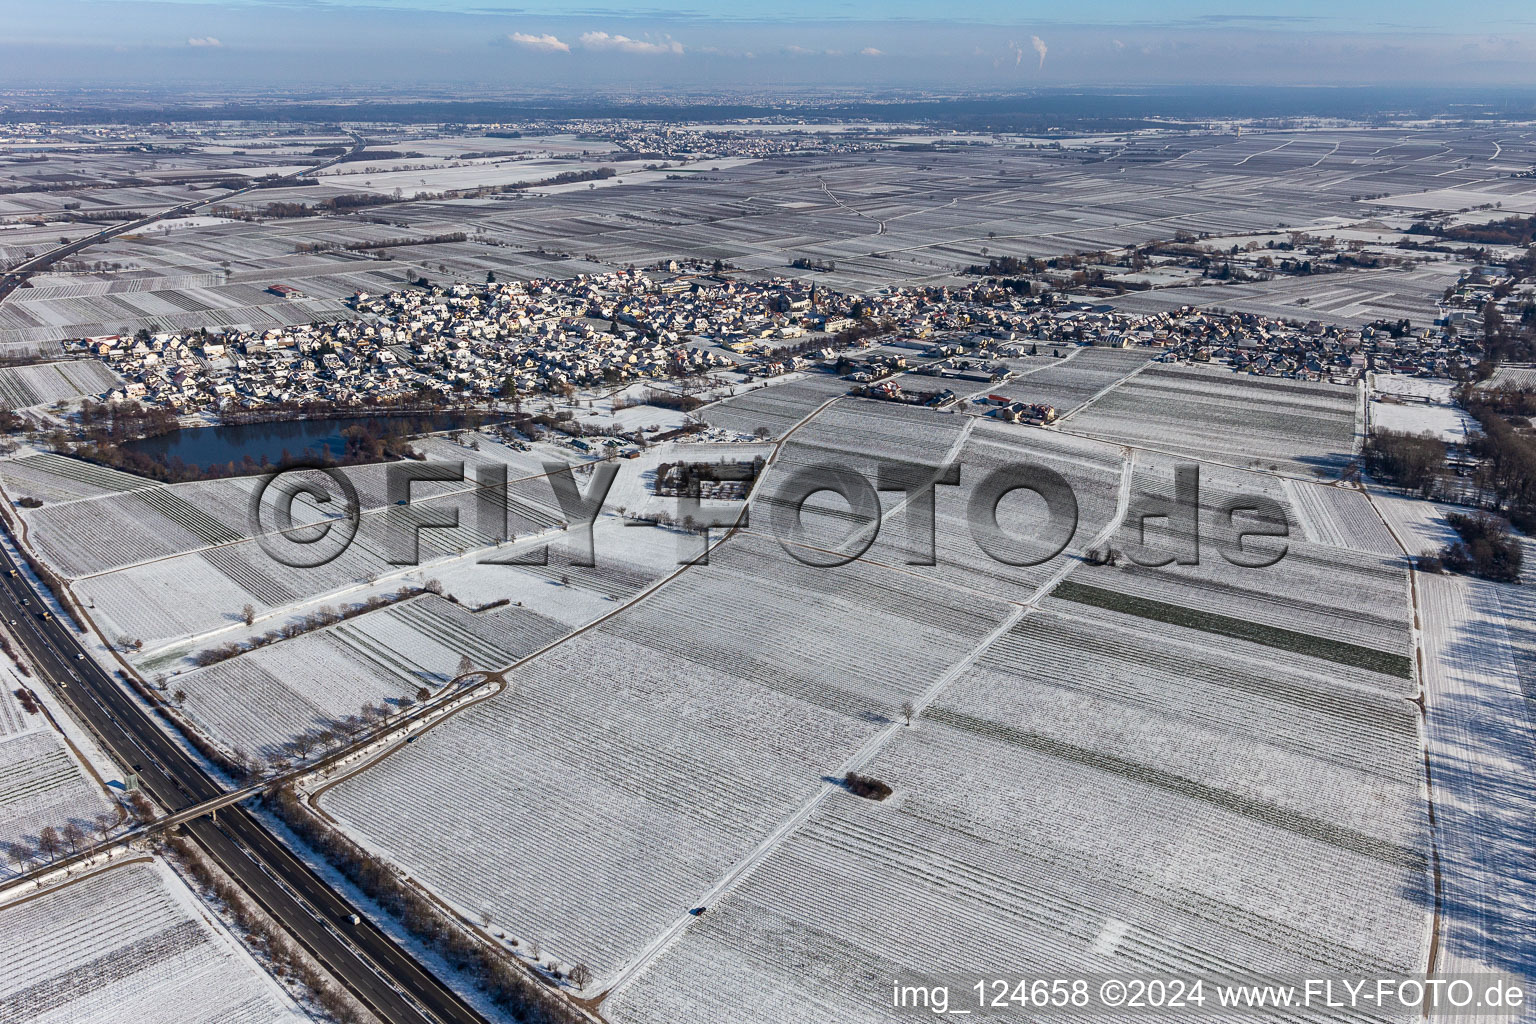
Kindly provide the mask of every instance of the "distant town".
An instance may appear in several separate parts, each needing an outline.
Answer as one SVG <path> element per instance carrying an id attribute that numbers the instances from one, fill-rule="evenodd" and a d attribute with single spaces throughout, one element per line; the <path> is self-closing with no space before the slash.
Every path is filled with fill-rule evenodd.
<path id="1" fill-rule="evenodd" d="M 378 295 L 358 293 L 348 302 L 357 319 L 253 331 L 140 332 L 78 339 L 68 347 L 104 360 L 124 381 L 101 398 L 187 413 L 259 410 L 266 405 L 322 402 L 341 405 L 414 399 L 453 403 L 512 402 L 647 381 L 707 382 L 710 374 L 729 370 L 742 383 L 814 367 L 837 372 L 870 398 L 940 405 L 951 390 L 919 391 L 888 379 L 902 372 L 999 384 L 1014 374 L 1007 361 L 1073 346 L 1156 347 L 1159 360 L 1213 363 L 1258 375 L 1352 384 L 1368 370 L 1445 378 L 1466 370 L 1481 359 L 1482 316 L 1509 275 L 1478 266 L 1446 298 L 1438 325 L 1384 321 L 1358 328 L 1188 307 L 1148 314 L 1118 312 L 1112 305 L 1072 301 L 1061 295 L 1021 296 L 990 279 L 962 287 L 890 287 L 868 297 L 842 294 L 794 279 L 739 281 L 722 275 L 650 274 L 632 270 L 564 279 L 417 286 Z M 1015 409 L 1012 417 L 1050 422 L 1055 411 Z M 286 296 L 294 290 L 278 283 L 271 291 Z"/>

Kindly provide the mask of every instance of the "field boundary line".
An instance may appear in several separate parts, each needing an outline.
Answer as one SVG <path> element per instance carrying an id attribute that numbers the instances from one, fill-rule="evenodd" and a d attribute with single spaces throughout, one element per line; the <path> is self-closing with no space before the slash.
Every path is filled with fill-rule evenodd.
<path id="1" fill-rule="evenodd" d="M 835 792 L 845 788 L 839 780 L 826 781 L 694 901 L 694 906 L 707 906 L 733 889 L 750 875 Z M 614 978 L 593 1001 L 594 1006 L 620 992 L 635 981 L 654 961 L 681 937 L 694 916 L 686 910 L 653 938 Z M 1026 606 L 1015 604 L 999 624 L 964 656 L 941 675 L 913 701 L 915 720 L 951 682 L 971 666 L 992 643 L 1013 627 L 1026 612 Z M 908 727 L 899 721 L 891 721 L 885 728 L 873 734 L 834 770 L 844 773 L 863 767 L 896 735 Z"/>
<path id="2" fill-rule="evenodd" d="M 970 668 L 989 648 L 1010 630 L 1080 563 L 1070 557 L 1023 602 L 1011 603 L 1010 611 L 993 629 L 913 700 L 914 721 L 957 679 Z M 754 871 L 835 792 L 844 788 L 840 780 L 823 782 L 822 786 L 700 896 L 694 906 L 705 906 L 729 892 Z M 660 933 L 592 1000 L 595 1006 L 633 983 L 663 953 L 679 939 L 694 915 L 684 912 Z M 866 740 L 836 770 L 845 773 L 859 769 L 875 757 L 888 742 L 910 726 L 894 720 Z M 1090 543 L 1095 546 L 1118 530 L 1128 509 L 1134 468 L 1134 451 L 1125 448 L 1116 514 Z"/>
<path id="3" fill-rule="evenodd" d="M 1055 423 L 1059 424 L 1070 419 L 1091 406 L 1114 390 L 1149 368 L 1153 363 L 1153 359 L 1149 358 L 1125 375 L 1102 388 L 1081 404 L 1058 418 Z"/>
<path id="4" fill-rule="evenodd" d="M 1410 626 L 1415 655 L 1414 659 L 1415 673 L 1419 688 L 1418 698 L 1413 701 L 1419 712 L 1421 756 L 1423 767 L 1424 792 L 1431 840 L 1431 858 L 1434 901 L 1430 918 L 1426 973 L 1434 973 L 1438 957 L 1443 920 L 1444 889 L 1440 851 L 1440 830 L 1437 817 L 1430 743 L 1428 688 L 1425 684 L 1425 660 L 1421 621 L 1421 604 L 1414 558 L 1394 526 L 1377 504 L 1370 488 L 1361 485 L 1361 490 L 1373 510 L 1402 551 L 1407 565 L 1412 621 Z"/>

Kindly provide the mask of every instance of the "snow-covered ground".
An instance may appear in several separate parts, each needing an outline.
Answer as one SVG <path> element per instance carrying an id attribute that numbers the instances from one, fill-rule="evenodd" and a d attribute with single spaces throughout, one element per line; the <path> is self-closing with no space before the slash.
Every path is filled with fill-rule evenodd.
<path id="1" fill-rule="evenodd" d="M 144 860 L 121 864 L 38 893 L 32 891 L 0 907 L 0 1021 L 30 1024 L 122 1024 L 129 1021 L 162 1024 L 297 1024 L 310 1019 L 225 930 L 212 922 L 183 883 L 161 863 Z"/>
<path id="2" fill-rule="evenodd" d="M 1454 384 L 1451 380 L 1391 374 L 1373 374 L 1371 378 L 1372 400 L 1370 414 L 1373 427 L 1418 434 L 1427 432 L 1447 442 L 1460 443 L 1479 429 L 1476 420 L 1453 402 Z"/>
<path id="3" fill-rule="evenodd" d="M 1492 583 L 1463 576 L 1418 574 L 1419 612 L 1424 653 L 1423 684 L 1440 879 L 1437 972 L 1506 972 L 1521 978 L 1529 993 L 1536 984 L 1536 784 L 1536 629 L 1536 597 L 1527 586 Z M 1435 504 L 1378 493 L 1374 497 L 1411 551 L 1443 544 L 1449 533 Z M 1510 1017 L 1446 1017 L 1459 1021 L 1509 1021 Z M 1536 1021 L 1536 1005 L 1514 1019 Z M 1536 550 L 1526 544 L 1528 565 Z"/>

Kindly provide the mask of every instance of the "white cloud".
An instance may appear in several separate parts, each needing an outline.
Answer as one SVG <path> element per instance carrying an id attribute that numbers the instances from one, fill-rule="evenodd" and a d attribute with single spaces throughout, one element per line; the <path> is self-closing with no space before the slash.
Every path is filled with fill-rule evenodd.
<path id="1" fill-rule="evenodd" d="M 581 35 L 580 42 L 583 47 L 595 50 L 614 50 L 627 53 L 650 55 L 673 54 L 681 54 L 685 51 L 681 43 L 666 37 L 659 41 L 632 38 L 619 34 L 611 34 L 604 32 L 588 32 Z"/>
<path id="2" fill-rule="evenodd" d="M 208 47 L 217 48 L 223 46 L 222 42 L 217 38 L 210 36 L 204 37 L 192 37 L 187 39 L 187 45 L 193 47 Z"/>
<path id="3" fill-rule="evenodd" d="M 868 57 L 877 57 L 885 55 L 882 50 L 872 47 L 866 47 L 859 51 L 860 55 Z"/>
<path id="4" fill-rule="evenodd" d="M 529 49 L 542 52 L 570 52 L 570 46 L 551 34 L 534 35 L 515 31 L 507 36 L 508 41 L 519 46 Z"/>

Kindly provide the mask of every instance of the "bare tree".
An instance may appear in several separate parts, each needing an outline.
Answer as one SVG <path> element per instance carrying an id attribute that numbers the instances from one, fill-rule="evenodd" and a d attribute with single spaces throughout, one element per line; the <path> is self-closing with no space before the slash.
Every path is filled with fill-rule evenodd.
<path id="1" fill-rule="evenodd" d="M 179 688 L 173 692 L 173 699 L 178 705 L 185 702 L 187 695 L 185 691 Z"/>
<path id="2" fill-rule="evenodd" d="M 296 735 L 290 742 L 292 748 L 300 758 L 306 760 L 315 747 L 317 740 L 316 733 L 305 731 Z"/>
<path id="3" fill-rule="evenodd" d="M 244 622 L 246 626 L 250 626 L 254 624 L 256 612 L 252 604 L 248 603 L 243 606 L 241 614 Z"/>
<path id="4" fill-rule="evenodd" d="M 63 844 L 57 831 L 51 826 L 47 826 L 40 831 L 37 838 L 36 845 L 38 852 L 47 857 L 50 863 L 54 861 L 63 850 Z"/>
<path id="5" fill-rule="evenodd" d="M 70 821 L 65 826 L 60 836 L 72 854 L 78 852 L 81 847 L 85 845 L 88 838 L 83 829 L 75 821 Z"/>
<path id="6" fill-rule="evenodd" d="M 583 990 L 590 983 L 592 975 L 590 970 L 585 964 L 579 963 L 571 969 L 569 977 L 571 982 L 576 985 L 579 990 Z"/>
<path id="7" fill-rule="evenodd" d="M 418 687 L 418 690 L 416 696 L 419 701 L 425 701 L 431 698 L 431 692 L 429 688 L 425 686 Z"/>
<path id="8" fill-rule="evenodd" d="M 335 727 L 349 739 L 355 738 L 363 729 L 365 724 L 358 715 L 349 715 L 337 720 Z"/>
<path id="9" fill-rule="evenodd" d="M 468 654 L 462 654 L 458 662 L 455 677 L 461 678 L 473 672 L 474 670 L 472 661 Z"/>
<path id="10" fill-rule="evenodd" d="M 103 812 L 95 816 L 94 823 L 94 829 L 100 842 L 106 843 L 112 831 L 117 826 L 117 816 L 109 812 Z"/>
<path id="11" fill-rule="evenodd" d="M 29 845 L 22 842 L 10 842 L 5 845 L 6 856 L 15 866 L 18 872 L 24 871 L 32 862 L 34 858 L 34 851 Z"/>
<path id="12" fill-rule="evenodd" d="M 906 725 L 910 726 L 915 712 L 914 706 L 911 701 L 906 701 L 901 704 L 900 710 L 905 720 Z"/>
<path id="13" fill-rule="evenodd" d="M 408 695 L 398 698 L 397 702 L 397 706 L 400 712 L 407 712 L 415 706 L 416 702 L 415 698 Z"/>

